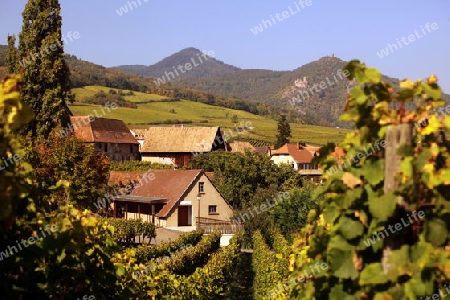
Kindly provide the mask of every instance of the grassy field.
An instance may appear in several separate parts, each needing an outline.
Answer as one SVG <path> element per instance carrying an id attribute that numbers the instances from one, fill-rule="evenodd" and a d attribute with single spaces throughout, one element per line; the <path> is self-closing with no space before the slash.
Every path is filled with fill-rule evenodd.
<path id="1" fill-rule="evenodd" d="M 76 102 L 83 102 L 88 97 L 90 97 L 99 92 L 102 91 L 105 93 L 109 93 L 110 88 L 101 86 L 86 86 L 82 88 L 76 88 L 72 90 L 76 97 Z M 154 94 L 140 93 L 141 92 L 132 91 L 134 95 L 130 96 L 124 96 L 122 97 L 128 101 L 138 103 L 142 102 L 157 101 L 169 98 L 164 96 Z M 125 94 L 131 91 L 127 90 L 121 90 Z M 118 89 L 111 89 L 114 90 L 118 93 Z"/>
<path id="2" fill-rule="evenodd" d="M 157 102 L 165 97 L 160 96 L 134 92 L 135 96 L 127 96 L 127 100 L 132 101 L 133 97 L 138 106 L 138 109 L 124 108 L 120 107 L 109 112 L 100 106 L 94 105 L 83 104 L 83 97 L 88 97 L 102 89 L 107 93 L 110 88 L 104 87 L 88 87 L 81 89 L 73 89 L 77 96 L 78 104 L 70 105 L 71 110 L 74 115 L 95 115 L 109 118 L 120 119 L 129 125 L 130 128 L 145 128 L 151 126 L 169 126 L 177 121 L 183 123 L 187 126 L 219 126 L 223 129 L 229 129 L 236 132 L 235 126 L 243 126 L 246 122 L 250 122 L 254 128 L 241 136 L 271 142 L 275 142 L 277 133 L 277 122 L 272 119 L 242 111 L 204 104 L 202 103 L 183 100 L 179 102 Z M 291 124 L 292 137 L 291 142 L 304 141 L 314 144 L 322 145 L 328 142 L 333 142 L 338 143 L 342 141 L 348 131 L 344 129 L 298 124 Z M 155 102 L 149 103 L 139 104 L 139 102 L 148 101 L 150 96 L 155 98 Z M 230 119 L 236 114 L 238 122 L 234 124 Z M 148 125 L 159 121 L 161 125 Z"/>

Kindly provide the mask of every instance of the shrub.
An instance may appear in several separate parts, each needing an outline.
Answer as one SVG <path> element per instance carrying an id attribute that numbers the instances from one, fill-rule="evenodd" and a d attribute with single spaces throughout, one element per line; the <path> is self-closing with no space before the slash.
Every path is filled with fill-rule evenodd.
<path id="1" fill-rule="evenodd" d="M 156 229 L 154 225 L 149 222 L 145 222 L 140 219 L 132 219 L 128 220 L 117 218 L 106 218 L 107 222 L 114 227 L 114 235 L 113 235 L 117 242 L 123 242 L 129 245 L 130 244 L 135 243 L 135 237 L 143 235 L 143 238 L 148 238 L 150 243 L 151 239 L 156 237 Z"/>

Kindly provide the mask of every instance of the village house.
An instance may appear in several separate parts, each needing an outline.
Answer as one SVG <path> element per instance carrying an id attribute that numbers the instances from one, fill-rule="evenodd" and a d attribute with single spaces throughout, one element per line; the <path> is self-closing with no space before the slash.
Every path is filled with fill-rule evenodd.
<path id="1" fill-rule="evenodd" d="M 227 150 L 226 142 L 219 127 L 183 127 L 150 127 L 145 132 L 143 144 L 141 148 L 141 153 L 142 161 L 148 161 L 156 163 L 169 164 L 179 167 L 183 167 L 187 166 L 192 157 L 198 154 L 219 150 Z"/>
<path id="2" fill-rule="evenodd" d="M 133 182 L 143 182 L 127 195 L 122 193 L 115 197 L 113 204 L 114 217 L 129 219 L 135 219 L 139 218 L 145 221 L 151 222 L 157 226 L 172 228 L 187 227 L 194 229 L 197 224 L 198 216 L 203 220 L 207 220 L 229 222 L 233 213 L 232 208 L 220 193 L 206 174 L 201 170 L 150 170 L 150 175 L 146 172 L 111 172 L 110 176 L 109 185 L 123 187 Z M 149 179 L 140 180 L 147 173 Z"/>
<path id="3" fill-rule="evenodd" d="M 300 175 L 310 178 L 313 180 L 319 180 L 320 176 L 323 174 L 323 170 L 319 168 L 317 164 L 312 163 L 313 158 L 318 155 L 318 151 L 319 147 L 310 147 L 303 143 L 297 142 L 299 143 L 288 143 L 277 149 L 271 150 L 271 160 L 277 165 L 281 164 L 285 164 L 289 165 L 293 168 L 298 171 Z"/>
<path id="4" fill-rule="evenodd" d="M 122 120 L 102 118 L 95 118 L 91 116 L 71 116 L 70 120 L 73 127 L 74 134 L 76 138 L 86 143 L 91 143 L 95 145 L 95 149 L 97 153 L 104 153 L 111 161 L 140 160 L 139 147 L 139 143 L 130 132 L 129 128 L 127 126 Z"/>

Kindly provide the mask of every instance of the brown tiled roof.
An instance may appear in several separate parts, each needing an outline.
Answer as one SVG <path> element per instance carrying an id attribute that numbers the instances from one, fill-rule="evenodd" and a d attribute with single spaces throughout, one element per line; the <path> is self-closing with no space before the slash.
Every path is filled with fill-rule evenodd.
<path id="1" fill-rule="evenodd" d="M 245 150 L 254 151 L 256 151 L 255 147 L 248 142 L 242 141 L 235 141 L 231 143 L 228 143 L 230 153 L 231 152 L 238 152 L 245 153 Z"/>
<path id="2" fill-rule="evenodd" d="M 108 185 L 112 186 L 115 185 L 127 185 L 131 183 L 132 181 L 136 181 L 138 182 L 143 176 L 146 172 L 135 172 L 115 171 L 111 171 L 110 174 Z"/>
<path id="3" fill-rule="evenodd" d="M 130 131 L 131 129 L 134 133 L 134 134 L 138 136 L 138 137 L 135 138 L 139 138 L 142 137 L 142 139 L 145 135 L 145 131 L 146 133 L 147 129 L 137 128 L 134 129 L 130 128 Z"/>
<path id="4" fill-rule="evenodd" d="M 88 116 L 71 116 L 70 119 L 74 129 L 75 135 L 77 138 L 86 142 L 113 143 L 139 144 L 138 143 L 131 133 L 126 125 L 122 120 L 102 118 L 95 118 L 91 123 Z"/>
<path id="5" fill-rule="evenodd" d="M 260 153 L 266 155 L 270 154 L 271 148 L 268 146 L 263 146 L 259 147 L 255 147 L 255 151 Z"/>
<path id="6" fill-rule="evenodd" d="M 297 143 L 290 143 L 284 145 L 278 149 L 272 150 L 272 155 L 288 155 L 292 156 L 295 162 L 298 163 L 310 163 L 313 158 L 313 153 L 312 153 L 303 147 L 299 148 Z"/>
<path id="7" fill-rule="evenodd" d="M 185 193 L 192 185 L 198 177 L 202 174 L 202 170 L 153 170 L 150 172 L 154 173 L 154 180 L 148 180 L 140 187 L 131 192 L 131 195 L 135 196 L 154 197 L 167 198 L 168 202 L 157 215 L 159 217 L 167 217 L 168 215 Z"/>
<path id="8" fill-rule="evenodd" d="M 140 152 L 154 153 L 181 152 L 185 153 L 192 152 L 211 152 L 215 140 L 216 134 L 220 134 L 220 127 L 149 127 L 146 132 L 143 145 Z"/>

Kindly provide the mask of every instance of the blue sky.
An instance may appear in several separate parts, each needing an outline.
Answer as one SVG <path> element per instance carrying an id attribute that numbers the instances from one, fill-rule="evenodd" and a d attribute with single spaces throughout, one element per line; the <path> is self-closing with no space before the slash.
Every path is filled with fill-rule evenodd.
<path id="1" fill-rule="evenodd" d="M 126 0 L 61 0 L 63 20 L 63 33 L 79 31 L 80 38 L 68 43 L 64 50 L 82 59 L 109 67 L 126 64 L 139 64 L 150 65 L 186 47 L 195 47 L 201 50 L 214 51 L 216 58 L 241 68 L 252 68 L 278 70 L 291 70 L 330 54 L 345 60 L 358 59 L 392 77 L 417 79 L 426 77 L 433 73 L 437 75 L 445 92 L 450 93 L 450 0 L 393 0 L 337 1 L 311 0 L 311 5 L 302 7 L 297 0 L 258 1 L 250 0 L 196 0 L 192 1 L 150 0 L 133 0 L 138 5 L 131 10 Z M 0 12 L 0 44 L 6 44 L 6 34 L 19 34 L 22 24 L 21 13 L 27 0 L 15 0 L 3 3 Z M 411 34 L 416 35 L 415 29 L 420 37 L 399 48 L 380 58 L 377 52 Z M 261 24 L 262 20 L 270 20 L 271 14 L 277 22 L 256 35 L 250 30 Z M 437 24 L 438 28 L 422 33 L 427 22 Z M 128 12 L 120 16 L 116 10 L 128 5 Z M 275 14 L 284 12 L 287 17 L 279 22 Z M 289 12 L 289 5 L 294 13 Z"/>

